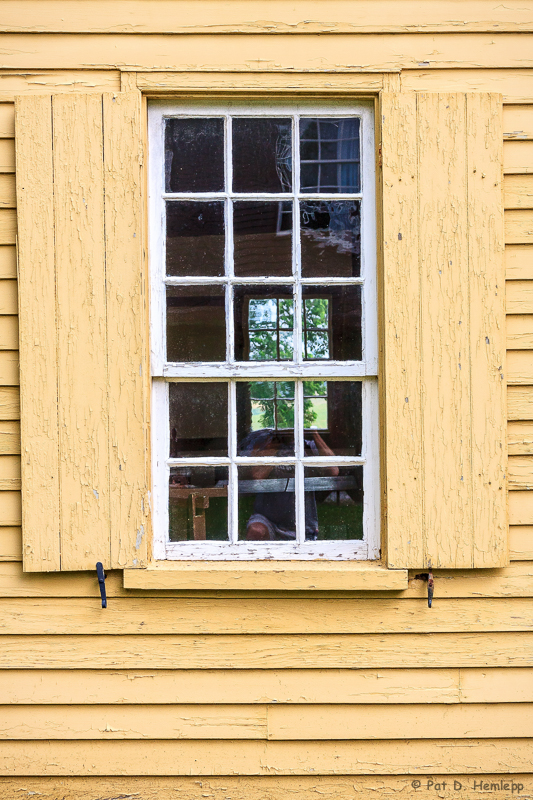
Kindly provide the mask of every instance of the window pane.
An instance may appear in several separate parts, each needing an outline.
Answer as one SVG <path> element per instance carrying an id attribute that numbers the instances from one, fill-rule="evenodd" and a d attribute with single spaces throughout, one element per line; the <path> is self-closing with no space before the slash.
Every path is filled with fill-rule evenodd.
<path id="1" fill-rule="evenodd" d="M 237 434 L 239 455 L 253 457 L 269 456 L 290 457 L 294 456 L 294 381 L 254 381 L 252 382 L 237 382 Z"/>
<path id="2" fill-rule="evenodd" d="M 303 381 L 304 405 L 304 453 L 306 457 L 333 456 L 360 456 L 362 448 L 362 383 L 358 381 Z"/>
<path id="3" fill-rule="evenodd" d="M 173 286 L 166 289 L 167 315 L 167 361 L 181 362 L 218 361 L 226 361 L 225 289 L 220 286 Z"/>
<path id="4" fill-rule="evenodd" d="M 301 191 L 312 193 L 360 193 L 360 173 L 359 118 L 308 118 L 300 120 Z"/>
<path id="5" fill-rule="evenodd" d="M 240 201 L 233 204 L 234 232 L 234 274 L 239 277 L 271 276 L 290 277 L 292 273 L 292 202 L 266 202 Z"/>
<path id="6" fill-rule="evenodd" d="M 235 357 L 236 361 L 270 361 L 291 360 L 293 356 L 293 301 L 292 286 L 234 286 Z"/>
<path id="7" fill-rule="evenodd" d="M 165 192 L 199 192 L 222 191 L 224 187 L 224 120 L 220 118 L 191 118 L 187 119 L 166 119 L 165 136 Z"/>
<path id="8" fill-rule="evenodd" d="M 339 201 L 300 201 L 302 277 L 358 277 L 360 273 L 360 201 Z"/>
<path id="9" fill-rule="evenodd" d="M 239 539 L 250 541 L 294 541 L 296 537 L 295 495 L 294 484 L 294 467 L 286 465 L 266 466 L 238 467 L 239 490 L 238 501 L 239 527 Z"/>
<path id="10" fill-rule="evenodd" d="M 166 203 L 166 274 L 172 276 L 224 276 L 225 231 L 224 226 L 224 202 L 207 202 L 171 201 Z"/>
<path id="11" fill-rule="evenodd" d="M 289 192 L 292 188 L 292 164 L 291 119 L 258 118 L 234 118 L 232 122 L 233 148 L 233 192 Z"/>
<path id="12" fill-rule="evenodd" d="M 363 540 L 363 465 L 349 467 L 305 468 L 304 475 L 306 534 L 306 539 L 329 540 Z"/>
<path id="13" fill-rule="evenodd" d="M 169 483 L 169 542 L 192 541 L 221 541 L 228 540 L 228 467 L 171 467 Z"/>
<path id="14" fill-rule="evenodd" d="M 213 457 L 228 456 L 227 434 L 228 430 L 228 387 L 226 383 L 194 383 L 170 382 L 169 389 L 170 458 L 204 456 Z"/>
<path id="15" fill-rule="evenodd" d="M 338 361 L 362 359 L 361 306 L 361 289 L 360 285 L 320 286 L 303 285 L 302 290 L 302 344 L 304 360 L 319 360 L 330 359 Z"/>

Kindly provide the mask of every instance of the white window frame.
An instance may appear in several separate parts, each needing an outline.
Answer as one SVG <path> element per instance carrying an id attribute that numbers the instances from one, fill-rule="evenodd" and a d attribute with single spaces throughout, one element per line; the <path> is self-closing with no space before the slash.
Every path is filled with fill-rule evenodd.
<path id="1" fill-rule="evenodd" d="M 301 100 L 290 104 L 273 101 L 263 105 L 229 102 L 224 105 L 190 101 L 186 104 L 163 100 L 150 102 L 148 108 L 148 136 L 149 158 L 148 182 L 149 208 L 150 316 L 152 395 L 151 420 L 153 523 L 154 527 L 153 554 L 154 560 L 255 560 L 259 559 L 294 560 L 361 560 L 378 558 L 380 554 L 380 497 L 376 246 L 376 200 L 374 108 L 372 100 L 361 100 L 355 103 L 324 102 L 319 105 Z M 294 342 L 297 362 L 233 362 L 229 357 L 233 343 L 233 315 L 232 292 L 226 291 L 226 314 L 229 321 L 227 363 L 166 363 L 166 286 L 188 284 L 230 285 L 234 284 L 311 285 L 358 284 L 362 286 L 362 360 L 349 362 L 301 361 L 301 292 L 296 292 L 294 310 Z M 230 191 L 232 152 L 228 132 L 233 116 L 293 117 L 297 121 L 299 116 L 360 117 L 361 173 L 361 192 L 357 194 L 303 194 L 299 192 L 299 174 L 294 165 L 299 154 L 297 126 L 293 124 L 293 193 L 234 193 Z M 295 384 L 295 430 L 303 416 L 303 380 L 314 379 L 342 380 L 362 380 L 363 441 L 361 457 L 303 457 L 303 424 L 300 436 L 295 439 L 295 458 L 262 457 L 251 459 L 237 456 L 235 380 L 261 380 L 301 380 Z M 299 199 L 320 200 L 361 200 L 361 275 L 357 278 L 299 278 L 297 271 L 300 261 L 300 223 L 298 204 Z M 172 199 L 225 200 L 226 278 L 167 278 L 165 266 L 165 200 Z M 233 236 L 231 199 L 293 201 L 293 278 L 232 278 Z M 225 151 L 226 191 L 207 193 L 164 193 L 164 122 L 168 117 L 224 117 L 226 130 Z M 242 464 L 275 464 L 295 463 L 296 505 L 299 537 L 297 542 L 237 541 L 237 465 Z M 230 541 L 169 542 L 168 486 L 170 466 L 203 466 L 219 464 L 229 467 L 228 501 Z M 169 382 L 184 381 L 228 381 L 229 456 L 169 459 Z M 363 465 L 363 540 L 306 541 L 303 496 L 303 467 Z"/>

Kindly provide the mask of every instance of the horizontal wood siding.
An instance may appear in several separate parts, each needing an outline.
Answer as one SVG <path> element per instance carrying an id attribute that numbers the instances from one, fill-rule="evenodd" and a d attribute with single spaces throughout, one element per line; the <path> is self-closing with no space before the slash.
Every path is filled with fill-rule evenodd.
<path id="1" fill-rule="evenodd" d="M 513 782 L 523 790 L 493 790 L 492 796 L 525 796 L 533 790 L 532 744 L 533 732 L 533 294 L 533 60 L 531 56 L 532 2 L 512 6 L 481 0 L 418 3 L 413 0 L 250 1 L 89 0 L 65 1 L 3 0 L 2 9 L 3 69 L 0 73 L 0 797 L 13 800 L 34 794 L 43 800 L 93 800 L 97 798 L 259 800 L 411 796 L 413 777 L 421 778 L 417 798 L 480 798 L 473 781 Z M 21 93 L 116 91 L 137 86 L 162 94 L 217 88 L 229 93 L 237 83 L 251 92 L 282 88 L 287 95 L 319 90 L 347 95 L 357 90 L 490 91 L 503 93 L 506 304 L 510 543 L 512 563 L 503 569 L 436 571 L 433 609 L 427 609 L 427 585 L 412 571 L 407 590 L 395 592 L 284 592 L 142 591 L 124 589 L 122 572 L 110 571 L 107 578 L 108 609 L 101 609 L 96 574 L 29 574 L 22 571 L 20 427 L 17 299 L 14 96 Z M 439 779 L 453 782 L 435 792 Z"/>

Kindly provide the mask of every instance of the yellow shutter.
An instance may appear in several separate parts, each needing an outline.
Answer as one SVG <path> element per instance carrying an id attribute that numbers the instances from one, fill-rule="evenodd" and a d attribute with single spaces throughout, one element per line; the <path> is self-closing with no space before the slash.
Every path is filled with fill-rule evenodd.
<path id="1" fill-rule="evenodd" d="M 146 312 L 142 243 L 143 239 L 141 106 L 139 93 L 107 94 L 20 96 L 16 102 L 16 129 L 20 337 L 22 469 L 24 569 L 29 571 L 92 570 L 98 560 L 108 569 L 146 564 L 146 529 L 148 509 L 148 472 Z"/>
<path id="2" fill-rule="evenodd" d="M 393 568 L 457 567 L 497 567 L 507 564 L 506 451 L 504 275 L 503 270 L 502 147 L 501 96 L 487 93 L 408 93 L 385 93 L 382 97 L 384 374 L 385 480 L 387 563 Z"/>

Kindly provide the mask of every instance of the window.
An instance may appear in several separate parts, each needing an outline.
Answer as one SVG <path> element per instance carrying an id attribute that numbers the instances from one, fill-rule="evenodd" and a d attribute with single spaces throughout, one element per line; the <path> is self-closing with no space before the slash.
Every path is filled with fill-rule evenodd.
<path id="1" fill-rule="evenodd" d="M 184 108 L 154 104 L 150 109 L 150 165 L 155 552 L 157 558 L 301 558 L 332 559 L 373 558 L 378 554 L 378 458 L 375 251 L 375 210 L 373 120 L 371 106 Z"/>

